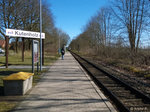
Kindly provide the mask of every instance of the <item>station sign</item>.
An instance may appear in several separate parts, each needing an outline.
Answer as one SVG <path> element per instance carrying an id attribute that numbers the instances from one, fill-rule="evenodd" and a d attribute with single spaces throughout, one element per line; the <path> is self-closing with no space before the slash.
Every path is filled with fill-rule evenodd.
<path id="1" fill-rule="evenodd" d="M 40 38 L 40 32 L 36 32 L 28 31 L 20 30 L 10 29 L 6 29 L 6 36 L 19 37 L 33 38 Z M 44 39 L 45 39 L 45 33 L 41 33 L 41 38 Z"/>

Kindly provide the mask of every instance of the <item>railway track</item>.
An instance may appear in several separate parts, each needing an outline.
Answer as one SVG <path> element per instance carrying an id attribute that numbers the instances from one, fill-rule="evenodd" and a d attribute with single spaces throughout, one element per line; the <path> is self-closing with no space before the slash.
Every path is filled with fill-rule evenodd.
<path id="1" fill-rule="evenodd" d="M 72 52 L 71 53 L 75 58 L 88 73 L 90 76 L 94 81 L 104 92 L 112 101 L 116 106 L 119 111 L 122 112 L 150 112 L 150 97 L 146 95 L 134 88 L 129 84 L 121 80 L 117 77 L 106 71 L 98 67 L 94 64 L 76 54 Z"/>
<path id="2" fill-rule="evenodd" d="M 90 60 L 90 62 L 94 62 L 94 64 L 95 64 L 106 71 L 111 73 L 116 77 L 124 81 L 130 85 L 131 86 L 140 91 L 144 94 L 148 96 L 149 98 L 150 96 L 150 84 L 149 80 L 144 78 L 145 77 L 141 77 L 131 74 L 119 72 L 119 71 L 109 66 L 99 63 L 96 62 L 98 61 L 85 58 L 89 61 Z"/>

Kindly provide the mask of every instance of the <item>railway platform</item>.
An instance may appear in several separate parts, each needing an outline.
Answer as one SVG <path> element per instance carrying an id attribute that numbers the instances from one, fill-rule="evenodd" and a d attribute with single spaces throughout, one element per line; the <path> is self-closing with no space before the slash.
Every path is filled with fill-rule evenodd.
<path id="1" fill-rule="evenodd" d="M 54 63 L 50 68 L 48 72 L 44 75 L 37 85 L 33 88 L 27 98 L 18 105 L 13 111 L 14 112 L 116 112 L 115 108 L 112 105 L 108 100 L 98 88 L 82 68 L 74 58 L 69 52 L 66 52 L 65 57 L 64 55 L 64 60 L 61 60 L 61 58 Z"/>

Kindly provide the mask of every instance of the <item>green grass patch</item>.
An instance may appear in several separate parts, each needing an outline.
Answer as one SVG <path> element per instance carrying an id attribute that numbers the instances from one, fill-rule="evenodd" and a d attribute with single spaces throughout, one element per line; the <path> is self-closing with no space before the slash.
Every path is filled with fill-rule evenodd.
<path id="1" fill-rule="evenodd" d="M 9 111 L 16 106 L 17 102 L 9 102 L 4 101 L 0 102 L 0 112 L 8 112 Z"/>
<path id="2" fill-rule="evenodd" d="M 31 65 L 32 63 L 32 58 L 31 51 L 25 51 L 24 62 L 22 60 L 22 53 L 21 52 L 17 53 L 15 53 L 12 51 L 9 52 L 8 60 L 8 64 L 11 65 Z M 54 61 L 58 59 L 59 55 L 57 54 L 55 55 L 54 53 L 53 55 L 49 53 L 45 53 L 44 58 L 44 65 L 49 65 L 54 62 Z M 0 59 L 0 66 L 4 66 L 5 64 L 5 56 L 1 56 Z"/>
<path id="3" fill-rule="evenodd" d="M 44 69 L 40 72 L 35 71 L 35 75 L 33 77 L 33 86 L 35 86 L 40 79 L 41 78 L 41 74 L 45 73 L 49 70 L 48 69 Z"/>
<path id="4" fill-rule="evenodd" d="M 32 63 L 32 57 L 30 52 L 29 51 L 25 51 L 24 62 L 22 62 L 22 56 L 21 52 L 17 53 L 15 53 L 12 51 L 10 51 L 8 57 L 8 64 L 11 65 L 31 65 Z M 1 56 L 0 59 L 0 66 L 4 66 L 5 64 L 5 56 Z"/>
<path id="5" fill-rule="evenodd" d="M 148 75 L 144 75 L 144 77 L 149 78 L 150 78 L 150 74 L 146 74 Z"/>
<path id="6" fill-rule="evenodd" d="M 46 54 L 44 58 L 44 64 L 45 66 L 50 65 L 56 61 L 60 56 L 58 54 L 53 56 L 49 54 Z"/>

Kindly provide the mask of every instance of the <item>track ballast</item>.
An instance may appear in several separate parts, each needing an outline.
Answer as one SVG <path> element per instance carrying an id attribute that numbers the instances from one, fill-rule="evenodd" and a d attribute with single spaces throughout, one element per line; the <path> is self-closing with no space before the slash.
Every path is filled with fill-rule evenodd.
<path id="1" fill-rule="evenodd" d="M 121 80 L 117 77 L 116 77 L 112 74 L 98 67 L 94 64 L 76 54 L 72 52 L 71 53 L 75 58 L 87 72 L 94 81 L 104 92 L 104 94 L 106 94 L 116 106 L 119 111 L 122 112 L 150 112 L 150 97 L 144 94 L 131 86 L 125 82 Z"/>

